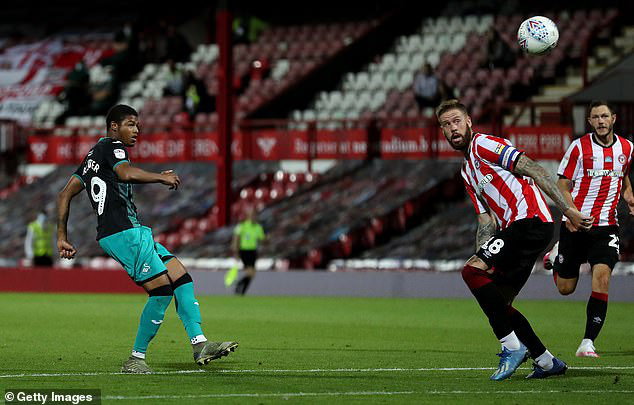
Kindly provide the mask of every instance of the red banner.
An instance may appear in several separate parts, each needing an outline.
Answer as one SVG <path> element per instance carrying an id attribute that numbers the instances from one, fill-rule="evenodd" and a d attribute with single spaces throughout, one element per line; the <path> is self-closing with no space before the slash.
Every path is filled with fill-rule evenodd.
<path id="1" fill-rule="evenodd" d="M 571 127 L 565 126 L 549 126 L 547 127 L 510 127 L 505 129 L 504 134 L 518 149 L 525 151 L 529 157 L 542 160 L 560 160 L 564 154 L 571 141 L 572 135 L 572 131 Z"/>
<path id="2" fill-rule="evenodd" d="M 274 160 L 291 159 L 301 160 L 312 159 L 364 159 L 368 152 L 368 132 L 364 129 L 320 130 L 314 132 L 294 130 L 257 130 L 234 134 L 232 149 L 234 159 Z M 208 161 L 219 159 L 218 133 L 205 133 L 184 133 L 141 135 L 136 146 L 128 149 L 132 162 Z M 383 128 L 378 139 L 382 158 L 390 159 L 405 158 L 428 158 L 432 157 L 447 158 L 460 157 L 459 153 L 453 150 L 440 131 L 432 128 Z M 65 137 L 61 136 L 30 136 L 29 140 L 29 163 L 78 164 L 100 138 L 89 136 Z M 518 147 L 534 158 L 559 160 L 570 142 L 571 131 L 570 127 L 519 127 L 506 129 L 505 135 Z"/>

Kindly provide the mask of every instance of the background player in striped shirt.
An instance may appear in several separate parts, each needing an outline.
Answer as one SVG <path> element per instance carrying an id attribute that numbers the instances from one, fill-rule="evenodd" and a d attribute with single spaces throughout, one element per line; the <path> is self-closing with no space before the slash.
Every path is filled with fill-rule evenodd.
<path id="1" fill-rule="evenodd" d="M 587 317 L 584 337 L 576 352 L 577 357 L 599 357 L 593 344 L 604 323 L 607 311 L 608 290 L 611 273 L 619 258 L 619 233 L 617 211 L 619 196 L 622 194 L 630 209 L 630 213 L 634 213 L 634 201 L 631 184 L 628 176 L 632 160 L 633 144 L 629 140 L 614 134 L 613 127 L 617 117 L 606 101 L 596 101 L 590 104 L 588 122 L 594 131 L 572 142 L 561 161 L 558 171 L 559 178 L 558 185 L 568 204 L 578 207 L 581 212 L 593 217 L 594 221 L 589 232 L 579 232 L 563 217 L 559 242 L 554 247 L 545 257 L 545 268 L 552 268 L 556 285 L 562 295 L 574 293 L 578 281 L 580 265 L 587 262 L 592 266 L 592 292 L 588 301 L 586 313 Z"/>
<path id="2" fill-rule="evenodd" d="M 449 100 L 442 103 L 435 111 L 445 137 L 453 148 L 464 153 L 462 176 L 478 216 L 477 253 L 468 260 L 462 271 L 463 278 L 484 312 L 502 346 L 499 367 L 491 377 L 492 381 L 509 378 L 529 354 L 535 362 L 532 372 L 526 378 L 542 378 L 565 373 L 567 365 L 549 352 L 537 336 L 526 318 L 511 305 L 513 301 L 529 277 L 538 255 L 546 248 L 552 237 L 554 227 L 551 214 L 543 196 L 537 186 L 553 199 L 575 228 L 590 229 L 592 218 L 582 214 L 565 200 L 554 181 L 544 169 L 511 145 L 508 140 L 493 136 L 473 133 L 471 120 L 465 106 L 457 100 Z"/>

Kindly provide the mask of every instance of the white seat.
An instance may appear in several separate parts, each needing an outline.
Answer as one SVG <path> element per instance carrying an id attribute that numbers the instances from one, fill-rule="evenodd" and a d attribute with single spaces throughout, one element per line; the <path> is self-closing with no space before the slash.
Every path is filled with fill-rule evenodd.
<path id="1" fill-rule="evenodd" d="M 384 78 L 385 84 L 383 88 L 386 89 L 391 89 L 396 87 L 398 83 L 398 81 L 399 75 L 394 71 L 390 71 L 392 72 L 387 72 L 384 76 Z"/>
<path id="2" fill-rule="evenodd" d="M 439 65 L 440 59 L 440 52 L 430 52 L 430 53 L 426 55 L 426 62 L 427 62 L 434 68 Z"/>
<path id="3" fill-rule="evenodd" d="M 383 75 L 381 72 L 375 72 L 377 73 L 373 73 L 370 79 L 370 81 L 367 88 L 370 90 L 374 90 L 377 89 L 382 88 L 384 82 Z"/>
<path id="4" fill-rule="evenodd" d="M 448 27 L 448 32 L 452 33 L 461 32 L 464 30 L 464 23 L 461 17 L 459 16 L 454 16 L 449 20 Z"/>
<path id="5" fill-rule="evenodd" d="M 405 69 L 409 66 L 410 62 L 409 55 L 405 53 L 398 55 L 395 66 L 395 70 L 400 71 Z"/>
<path id="6" fill-rule="evenodd" d="M 339 108 L 343 110 L 351 108 L 356 102 L 356 93 L 352 92 L 349 92 L 344 95 L 341 103 L 339 107 Z"/>
<path id="7" fill-rule="evenodd" d="M 492 15 L 485 15 L 480 17 L 480 23 L 476 25 L 475 29 L 477 32 L 481 34 L 489 30 L 489 29 L 493 23 L 494 19 Z"/>
<path id="8" fill-rule="evenodd" d="M 475 29 L 478 24 L 478 17 L 474 15 L 470 15 L 465 17 L 464 24 L 465 28 L 465 32 L 467 32 L 475 30 Z"/>
<path id="9" fill-rule="evenodd" d="M 89 127 L 91 126 L 93 121 L 91 116 L 81 116 L 78 121 L 78 125 L 81 127 Z"/>
<path id="10" fill-rule="evenodd" d="M 291 113 L 291 119 L 295 121 L 301 121 L 302 119 L 302 112 L 299 110 L 293 110 Z"/>
<path id="11" fill-rule="evenodd" d="M 316 118 L 316 114 L 315 110 L 305 110 L 302 117 L 303 121 L 314 121 Z"/>
<path id="12" fill-rule="evenodd" d="M 368 73 L 366 72 L 361 72 L 357 74 L 354 89 L 356 90 L 365 89 L 367 88 L 370 81 L 370 77 Z"/>
<path id="13" fill-rule="evenodd" d="M 420 53 L 413 53 L 415 54 L 410 54 L 411 58 L 411 62 L 410 65 L 413 70 L 417 70 L 418 69 L 422 66 L 425 61 L 424 56 Z"/>
<path id="14" fill-rule="evenodd" d="M 376 91 L 374 94 L 369 106 L 371 110 L 375 111 L 379 109 L 385 102 L 386 98 L 386 93 L 383 91 Z"/>
<path id="15" fill-rule="evenodd" d="M 466 43 L 466 34 L 464 33 L 458 33 L 453 36 L 449 49 L 450 53 L 456 53 L 463 48 Z"/>
<path id="16" fill-rule="evenodd" d="M 403 91 L 408 88 L 412 87 L 414 77 L 414 73 L 410 71 L 404 71 L 399 78 L 399 81 L 397 87 L 398 90 Z"/>
<path id="17" fill-rule="evenodd" d="M 369 91 L 362 91 L 358 93 L 357 94 L 357 102 L 353 109 L 358 110 L 362 110 L 367 107 L 370 103 L 372 99 L 372 93 Z"/>
<path id="18" fill-rule="evenodd" d="M 65 125 L 69 127 L 76 127 L 80 126 L 80 117 L 76 116 L 69 116 L 71 117 L 67 117 L 65 121 Z"/>
<path id="19" fill-rule="evenodd" d="M 382 71 L 388 71 L 394 69 L 394 67 L 396 63 L 396 56 L 392 53 L 388 53 L 383 56 L 380 67 L 381 72 Z"/>

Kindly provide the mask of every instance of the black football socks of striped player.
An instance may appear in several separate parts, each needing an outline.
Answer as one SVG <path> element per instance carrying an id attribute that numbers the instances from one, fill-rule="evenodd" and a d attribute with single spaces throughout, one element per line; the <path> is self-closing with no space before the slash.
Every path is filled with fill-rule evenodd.
<path id="1" fill-rule="evenodd" d="M 506 310 L 507 304 L 507 300 L 492 279 L 490 274 L 485 271 L 469 265 L 465 265 L 462 271 L 462 275 L 463 279 L 478 302 L 481 308 L 487 317 L 492 328 L 497 338 L 501 340 L 513 332 L 513 326 L 509 315 Z"/>
<path id="2" fill-rule="evenodd" d="M 600 332 L 606 318 L 608 302 L 608 294 L 599 293 L 593 291 L 588 301 L 586 310 L 587 318 L 584 339 L 589 339 L 593 341 L 596 339 Z"/>

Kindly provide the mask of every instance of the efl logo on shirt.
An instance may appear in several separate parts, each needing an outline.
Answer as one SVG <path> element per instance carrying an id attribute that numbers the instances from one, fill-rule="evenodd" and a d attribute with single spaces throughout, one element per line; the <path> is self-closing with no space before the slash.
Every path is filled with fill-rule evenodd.
<path id="1" fill-rule="evenodd" d="M 114 152 L 115 157 L 118 159 L 124 159 L 125 157 L 125 151 L 121 149 L 115 149 Z"/>

